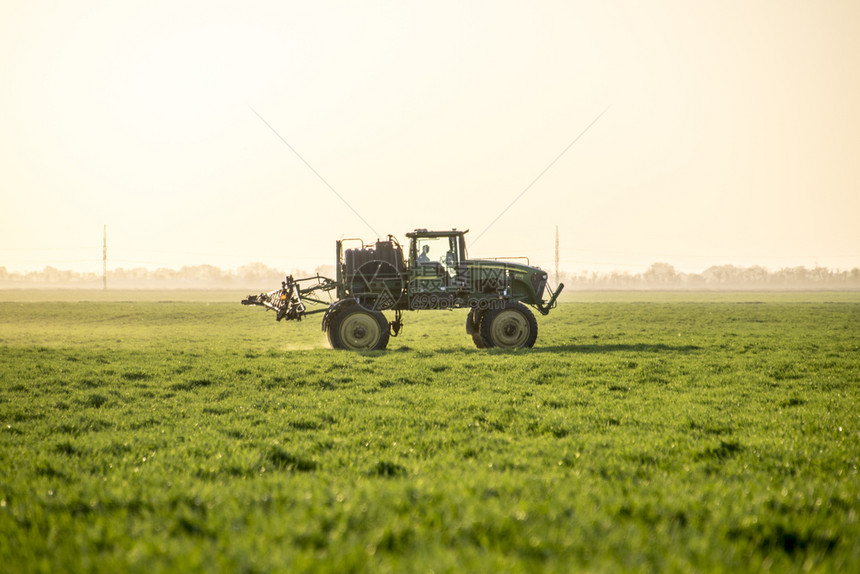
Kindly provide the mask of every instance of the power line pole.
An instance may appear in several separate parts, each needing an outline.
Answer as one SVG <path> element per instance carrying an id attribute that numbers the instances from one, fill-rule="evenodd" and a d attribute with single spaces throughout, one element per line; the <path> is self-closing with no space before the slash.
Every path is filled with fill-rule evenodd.
<path id="1" fill-rule="evenodd" d="M 559 238 L 558 225 L 556 225 L 555 230 L 555 283 L 558 284 L 559 282 Z"/>
<path id="2" fill-rule="evenodd" d="M 103 290 L 107 290 L 107 277 L 106 273 L 107 265 L 107 243 L 106 224 L 104 224 L 103 237 Z"/>

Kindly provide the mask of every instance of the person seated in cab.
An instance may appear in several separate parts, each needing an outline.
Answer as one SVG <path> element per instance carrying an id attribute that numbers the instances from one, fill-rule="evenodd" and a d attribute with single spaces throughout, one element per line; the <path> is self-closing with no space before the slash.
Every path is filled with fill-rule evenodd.
<path id="1" fill-rule="evenodd" d="M 419 264 L 426 264 L 430 263 L 430 259 L 428 254 L 430 249 L 429 245 L 425 244 L 422 248 L 422 252 L 418 255 L 417 262 Z"/>

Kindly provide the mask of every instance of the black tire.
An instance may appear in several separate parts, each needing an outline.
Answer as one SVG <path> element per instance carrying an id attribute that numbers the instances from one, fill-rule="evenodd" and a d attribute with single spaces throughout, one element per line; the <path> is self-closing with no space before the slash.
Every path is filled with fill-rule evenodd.
<path id="1" fill-rule="evenodd" d="M 329 346 L 333 349 L 337 349 L 340 347 L 337 347 L 334 339 L 332 335 L 333 333 L 333 326 L 335 314 L 325 330 L 327 339 Z"/>
<path id="2" fill-rule="evenodd" d="M 495 347 L 509 349 L 532 348 L 537 338 L 538 328 L 536 320 L 532 312 L 520 302 L 508 302 L 502 308 L 487 310 L 480 324 L 480 335 L 487 348 Z"/>
<path id="3" fill-rule="evenodd" d="M 486 311 L 471 309 L 467 316 L 466 325 L 466 330 L 471 336 L 475 345 L 478 349 L 485 349 L 487 346 L 481 335 L 481 324 Z"/>
<path id="4" fill-rule="evenodd" d="M 370 309 L 357 305 L 353 305 L 337 312 L 330 320 L 327 332 L 329 342 L 334 349 L 359 351 L 364 350 L 378 350 L 385 349 L 389 341 L 390 334 L 388 322 L 380 311 Z"/>

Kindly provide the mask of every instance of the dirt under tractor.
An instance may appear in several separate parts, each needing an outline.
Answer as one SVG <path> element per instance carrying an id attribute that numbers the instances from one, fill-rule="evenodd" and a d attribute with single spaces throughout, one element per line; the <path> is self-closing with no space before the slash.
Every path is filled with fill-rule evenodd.
<path id="1" fill-rule="evenodd" d="M 394 235 L 367 245 L 361 239 L 344 239 L 336 241 L 336 279 L 317 276 L 296 279 L 288 275 L 279 289 L 247 297 L 241 304 L 265 307 L 276 312 L 276 320 L 300 320 L 307 315 L 322 313 L 322 327 L 333 349 L 374 350 L 386 348 L 391 336 L 397 336 L 403 327 L 403 311 L 469 309 L 465 328 L 478 348 L 521 348 L 534 346 L 538 332 L 537 321 L 527 304 L 545 316 L 554 307 L 563 288 L 562 283 L 544 300 L 547 289 L 547 273 L 536 266 L 497 259 L 468 259 L 464 237 L 468 230 L 432 231 L 418 229 L 406 234 L 409 244 L 406 254 Z M 394 313 L 390 322 L 384 312 Z"/>

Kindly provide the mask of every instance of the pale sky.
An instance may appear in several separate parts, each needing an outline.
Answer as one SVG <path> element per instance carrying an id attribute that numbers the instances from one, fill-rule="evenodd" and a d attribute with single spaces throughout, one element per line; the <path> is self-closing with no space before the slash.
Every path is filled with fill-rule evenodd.
<path id="1" fill-rule="evenodd" d="M 695 273 L 715 264 L 860 268 L 860 1 L 827 1 L 375 2 L 55 1 L 6 0 L 0 4 L 0 264 L 15 272 L 54 267 L 100 272 L 103 224 L 108 228 L 109 267 L 170 267 L 206 263 L 230 269 L 256 260 L 285 270 L 333 263 L 337 237 L 377 237 L 254 113 L 254 109 L 379 233 L 399 236 L 417 227 L 469 229 L 472 242 L 604 109 L 606 113 L 470 248 L 471 256 L 530 256 L 532 263 L 552 269 L 555 225 L 560 229 L 562 270 L 643 270 L 658 260 Z"/>

